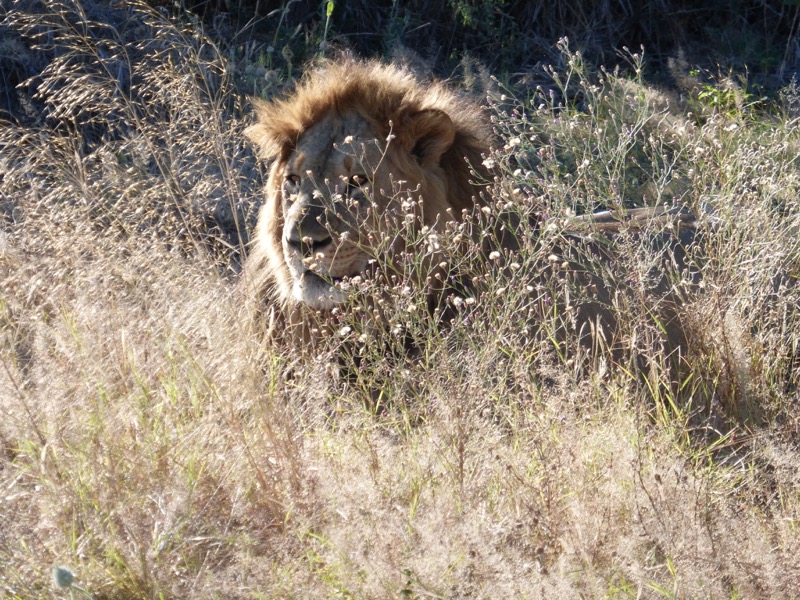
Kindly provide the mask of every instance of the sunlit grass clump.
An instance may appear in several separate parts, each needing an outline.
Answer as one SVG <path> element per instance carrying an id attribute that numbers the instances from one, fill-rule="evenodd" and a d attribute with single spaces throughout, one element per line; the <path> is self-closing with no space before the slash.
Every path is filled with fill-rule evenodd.
<path id="1" fill-rule="evenodd" d="M 564 46 L 564 69 L 551 71 L 552 87 L 494 89 L 488 101 L 499 139 L 487 207 L 439 240 L 451 268 L 470 282 L 433 310 L 422 286 L 407 285 L 426 264 L 423 244 L 384 282 L 370 282 L 335 314 L 330 334 L 310 353 L 253 334 L 234 271 L 264 182 L 240 133 L 251 117 L 239 108 L 225 54 L 196 31 L 128 2 L 143 30 L 101 30 L 71 3 L 51 3 L 52 14 L 6 16 L 13 29 L 42 44 L 61 43 L 39 88 L 42 121 L 0 125 L 0 415 L 0 592 L 7 598 L 52 598 L 70 592 L 95 598 L 455 597 L 675 597 L 708 598 L 794 597 L 800 584 L 798 401 L 800 341 L 800 181 L 798 116 L 777 100 L 720 108 L 696 96 L 682 102 L 644 84 L 642 56 L 631 55 L 627 74 L 594 72 Z M 627 353 L 578 345 L 569 303 L 591 291 L 561 277 L 550 248 L 575 232 L 575 215 L 664 204 L 686 206 L 698 214 L 703 238 L 695 257 L 703 275 L 681 288 L 688 349 L 678 369 L 670 364 L 647 297 L 634 294 L 661 265 L 656 247 L 624 228 L 612 243 L 615 259 L 595 264 L 602 282 L 629 290 L 611 303 Z M 456 242 L 501 230 L 515 237 L 515 252 Z M 74 575 L 67 585 L 54 586 L 54 567 Z"/>

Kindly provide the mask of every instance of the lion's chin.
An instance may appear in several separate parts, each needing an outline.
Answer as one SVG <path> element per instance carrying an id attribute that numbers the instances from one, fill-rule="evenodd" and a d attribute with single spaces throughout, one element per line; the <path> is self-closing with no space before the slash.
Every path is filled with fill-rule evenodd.
<path id="1" fill-rule="evenodd" d="M 293 290 L 293 294 L 296 300 L 316 310 L 328 310 L 332 309 L 337 305 L 345 301 L 347 294 L 339 289 L 334 284 L 308 269 L 302 273 L 299 279 L 295 279 Z"/>

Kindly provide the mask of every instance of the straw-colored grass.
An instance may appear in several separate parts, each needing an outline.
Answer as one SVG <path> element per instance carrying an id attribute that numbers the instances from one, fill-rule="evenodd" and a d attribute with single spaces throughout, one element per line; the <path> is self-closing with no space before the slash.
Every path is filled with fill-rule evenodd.
<path id="1" fill-rule="evenodd" d="M 137 39 L 109 47 L 85 28 L 90 17 L 53 2 L 62 12 L 17 19 L 15 27 L 63 44 L 39 88 L 45 118 L 39 126 L 0 125 L 0 378 L 0 596 L 23 599 L 89 595 L 94 598 L 793 598 L 800 588 L 799 318 L 800 126 L 777 102 L 755 106 L 692 106 L 693 118 L 640 80 L 636 55 L 630 77 L 588 71 L 578 56 L 564 49 L 566 70 L 553 73 L 555 91 L 494 97 L 492 109 L 501 145 L 490 159 L 497 169 L 496 207 L 542 218 L 542 235 L 558 235 L 565 217 L 598 208 L 680 202 L 718 221 L 705 230 L 703 280 L 688 296 L 684 314 L 693 331 L 687 365 L 678 374 L 665 367 L 649 316 L 630 298 L 614 306 L 629 335 L 641 334 L 637 351 L 657 367 L 649 379 L 603 357 L 587 360 L 557 330 L 569 318 L 561 301 L 536 324 L 520 316 L 528 279 L 547 256 L 536 238 L 520 248 L 519 270 L 487 265 L 461 320 L 447 328 L 433 327 L 420 290 L 384 289 L 384 336 L 357 344 L 333 336 L 314 357 L 251 336 L 233 270 L 263 181 L 239 133 L 249 120 L 236 109 L 223 55 L 206 40 L 131 2 L 143 25 Z M 653 249 L 623 235 L 613 276 L 622 283 L 646 272 Z M 69 568 L 84 591 L 54 589 L 52 571 L 58 565 Z M 362 320 L 351 308 L 340 317 L 354 337 Z M 361 362 L 340 367 L 354 348 Z M 402 352 L 410 335 L 417 352 Z"/>

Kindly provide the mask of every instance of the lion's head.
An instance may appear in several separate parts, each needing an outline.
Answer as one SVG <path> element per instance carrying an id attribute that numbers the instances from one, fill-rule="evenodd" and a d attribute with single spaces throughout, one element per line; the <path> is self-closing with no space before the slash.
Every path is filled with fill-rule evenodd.
<path id="1" fill-rule="evenodd" d="M 245 132 L 272 164 L 267 187 L 267 197 L 259 215 L 255 242 L 246 267 L 257 293 L 284 308 L 303 305 L 316 310 L 329 310 L 346 298 L 339 282 L 367 271 L 374 256 L 376 240 L 382 240 L 387 228 L 413 205 L 421 227 L 436 228 L 474 206 L 477 193 L 472 170 L 483 172 L 483 156 L 489 149 L 491 129 L 479 106 L 436 82 L 422 82 L 406 69 L 369 61 L 345 60 L 328 63 L 311 73 L 288 98 L 271 103 L 256 101 L 257 122 Z M 388 252 L 402 249 L 402 236 L 394 238 Z"/>

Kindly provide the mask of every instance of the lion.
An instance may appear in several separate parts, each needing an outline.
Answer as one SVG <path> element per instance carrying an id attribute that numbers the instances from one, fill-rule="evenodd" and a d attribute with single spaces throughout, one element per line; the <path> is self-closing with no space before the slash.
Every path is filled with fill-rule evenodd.
<path id="1" fill-rule="evenodd" d="M 437 82 L 423 82 L 405 68 L 373 61 L 347 60 L 328 62 L 308 75 L 288 98 L 272 102 L 256 101 L 257 122 L 245 132 L 272 164 L 266 188 L 266 200 L 259 213 L 254 245 L 245 265 L 244 281 L 258 311 L 267 315 L 266 331 L 280 335 L 289 334 L 304 347 L 325 331 L 316 315 L 333 312 L 348 299 L 347 281 L 373 272 L 377 252 L 399 257 L 409 243 L 402 219 L 413 206 L 415 227 L 434 232 L 492 210 L 485 185 L 493 179 L 486 160 L 493 142 L 491 123 L 478 103 Z M 474 247 L 484 245 L 485 260 L 512 251 L 516 239 L 534 239 L 545 266 L 533 269 L 529 289 L 562 287 L 568 279 L 586 297 L 574 308 L 575 293 L 562 301 L 566 314 L 577 315 L 578 340 L 597 348 L 613 349 L 623 347 L 613 306 L 620 292 L 634 298 L 638 292 L 621 277 L 603 275 L 617 260 L 609 245 L 597 239 L 624 231 L 634 236 L 645 236 L 654 223 L 676 233 L 655 234 L 658 244 L 681 271 L 685 268 L 684 247 L 693 244 L 694 216 L 684 210 L 636 209 L 622 215 L 607 213 L 574 218 L 571 230 L 548 241 L 537 222 L 509 221 L 490 230 L 474 227 Z M 652 286 L 654 311 L 665 315 L 658 328 L 666 332 L 670 349 L 686 344 L 677 311 L 680 299 L 663 297 L 671 288 L 669 278 L 657 272 Z M 436 287 L 437 277 L 427 277 L 432 306 L 442 306 L 443 289 Z M 537 292 L 538 315 L 547 314 L 550 294 Z M 468 289 L 473 273 L 454 281 L 459 293 L 474 293 Z M 438 258 L 433 252 L 427 273 L 435 273 Z M 449 286 L 456 277 L 439 277 Z M 390 245 L 378 248 L 388 237 Z M 595 256 L 605 265 L 596 266 Z"/>
<path id="2" fill-rule="evenodd" d="M 255 101 L 257 121 L 245 132 L 272 165 L 266 187 L 266 200 L 259 212 L 253 244 L 244 269 L 248 295 L 271 306 L 271 324 L 274 329 L 281 321 L 300 326 L 307 311 L 330 311 L 347 298 L 340 283 L 367 271 L 374 260 L 371 236 L 401 217 L 403 207 L 414 206 L 418 226 L 435 230 L 481 202 L 475 182 L 490 178 L 483 161 L 491 146 L 492 128 L 478 103 L 438 82 L 423 82 L 404 67 L 350 58 L 326 63 L 306 76 L 290 97 L 273 102 Z M 389 251 L 402 252 L 402 238 L 398 238 Z"/>

